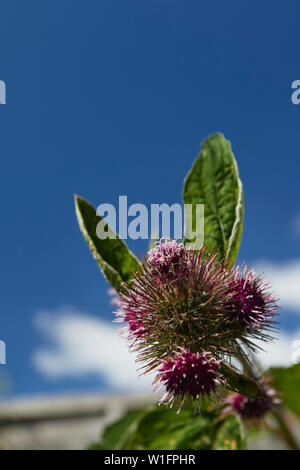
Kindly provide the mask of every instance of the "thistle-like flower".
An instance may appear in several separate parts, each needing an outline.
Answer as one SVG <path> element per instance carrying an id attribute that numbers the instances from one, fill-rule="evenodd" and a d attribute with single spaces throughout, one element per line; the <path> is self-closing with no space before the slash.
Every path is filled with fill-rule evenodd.
<path id="1" fill-rule="evenodd" d="M 260 372 L 259 367 L 254 358 L 254 367 L 252 370 L 253 377 L 259 386 L 260 391 L 260 395 L 254 398 L 250 398 L 238 393 L 231 393 L 227 398 L 228 406 L 224 409 L 225 413 L 229 413 L 233 412 L 239 415 L 246 420 L 262 420 L 271 409 L 277 405 L 283 404 L 278 393 L 273 387 L 272 380 L 269 376 Z M 257 369 L 256 373 L 253 372 Z"/>
<path id="2" fill-rule="evenodd" d="M 167 361 L 162 361 L 162 365 L 158 372 L 157 379 L 159 383 L 165 386 L 166 391 L 160 402 L 172 407 L 177 399 L 180 403 L 179 412 L 184 403 L 185 398 L 191 399 L 194 403 L 194 409 L 200 411 L 200 406 L 199 402 L 202 398 L 213 399 L 218 395 L 217 391 L 220 386 L 225 384 L 224 378 L 218 369 L 220 362 L 211 357 L 206 353 L 201 354 L 199 353 L 194 354 L 189 352 L 177 353 L 174 358 Z"/>
<path id="3" fill-rule="evenodd" d="M 138 361 L 142 363 L 142 371 L 147 372 L 155 369 L 159 372 L 155 381 L 165 384 L 168 399 L 172 404 L 175 398 L 187 396 L 198 402 L 198 397 L 210 395 L 216 391 L 217 384 L 226 382 L 220 375 L 218 369 L 219 361 L 226 361 L 243 356 L 242 342 L 255 349 L 250 339 L 257 338 L 268 340 L 270 336 L 264 332 L 270 329 L 276 305 L 272 297 L 266 292 L 265 287 L 260 278 L 245 270 L 241 273 L 237 268 L 232 268 L 223 261 L 217 261 L 217 254 L 209 253 L 204 247 L 197 253 L 186 249 L 182 243 L 167 240 L 158 244 L 154 249 L 150 250 L 140 270 L 129 284 L 124 284 L 120 297 L 120 306 L 117 312 L 117 320 L 128 322 L 127 334 L 131 347 L 138 352 Z M 196 382 L 192 362 L 199 368 Z M 207 380 L 211 373 L 211 381 Z"/>
<path id="4" fill-rule="evenodd" d="M 228 400 L 230 405 L 230 410 L 241 416 L 244 420 L 254 420 L 261 419 L 271 410 L 272 401 L 270 397 L 261 396 L 253 398 L 249 398 L 237 393 L 230 395 Z"/>
<path id="5" fill-rule="evenodd" d="M 211 351 L 217 359 L 221 359 L 227 354 L 236 354 L 239 348 L 230 328 L 231 322 L 227 319 L 226 304 L 226 299 L 228 304 L 232 296 L 232 285 L 234 281 L 235 270 L 227 269 L 224 263 L 216 261 L 217 256 L 210 253 L 204 248 L 196 254 L 190 250 L 186 250 L 182 244 L 166 241 L 150 252 L 143 265 L 142 269 L 130 284 L 125 285 L 126 291 L 120 293 L 121 302 L 117 315 L 120 320 L 128 322 L 138 322 L 146 333 L 140 338 L 131 335 L 131 345 L 140 351 L 140 360 L 145 361 L 150 369 L 160 365 L 161 361 L 182 348 L 193 353 Z M 169 271 L 165 271 L 168 262 Z"/>
<path id="6" fill-rule="evenodd" d="M 234 281 L 232 285 L 232 296 L 229 302 L 229 317 L 231 320 L 231 324 L 230 328 L 236 328 L 241 330 L 241 336 L 246 344 L 251 348 L 255 350 L 255 344 L 254 346 L 249 338 L 268 341 L 273 339 L 271 334 L 275 329 L 275 324 L 274 317 L 277 315 L 276 310 L 279 308 L 273 295 L 268 290 L 270 285 L 264 281 L 263 276 L 257 276 L 255 272 L 244 267 L 242 271 L 237 267 L 234 277 Z"/>
<path id="7" fill-rule="evenodd" d="M 147 260 L 149 267 L 153 266 L 153 274 L 159 271 L 159 274 L 164 276 L 168 279 L 175 279 L 181 272 L 185 268 L 188 266 L 184 266 L 185 253 L 185 249 L 183 244 L 175 241 L 168 241 L 164 243 L 161 240 L 158 245 L 154 249 L 149 250 Z"/>

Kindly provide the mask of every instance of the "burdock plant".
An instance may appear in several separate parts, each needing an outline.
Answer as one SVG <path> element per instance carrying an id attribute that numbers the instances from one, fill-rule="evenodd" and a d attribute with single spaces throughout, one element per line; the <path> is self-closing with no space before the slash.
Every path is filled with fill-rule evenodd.
<path id="1" fill-rule="evenodd" d="M 205 247 L 196 253 L 185 248 L 184 244 L 166 240 L 150 250 L 140 269 L 130 283 L 124 283 L 123 288 L 120 292 L 120 306 L 117 312 L 118 319 L 128 324 L 128 338 L 132 349 L 138 351 L 138 360 L 146 372 L 158 370 L 155 383 L 165 384 L 166 391 L 161 402 L 171 405 L 176 401 L 180 402 L 179 411 L 187 397 L 194 401 L 194 409 L 200 410 L 200 401 L 205 398 L 216 399 L 227 384 L 226 363 L 228 367 L 233 359 L 247 360 L 242 344 L 255 351 L 254 339 L 270 340 L 272 338 L 268 332 L 272 329 L 277 306 L 271 294 L 265 290 L 262 280 L 245 269 L 240 273 L 238 268 L 229 266 L 224 260 L 218 261 L 217 254 L 208 253 Z"/>
<path id="2" fill-rule="evenodd" d="M 124 417 L 119 426 L 124 431 L 124 420 L 130 424 L 132 432 L 122 432 L 119 442 L 98 444 L 98 448 L 160 448 L 175 448 L 244 448 L 245 444 L 242 423 L 255 422 L 257 426 L 265 426 L 281 435 L 290 447 L 296 448 L 297 444 L 287 425 L 282 401 L 286 398 L 282 390 L 281 370 L 273 369 L 266 374 L 258 368 L 254 371 L 253 362 L 259 343 L 275 340 L 278 305 L 270 286 L 264 278 L 245 266 L 235 264 L 241 239 L 244 210 L 243 191 L 236 163 L 229 142 L 219 133 L 204 142 L 201 151 L 184 183 L 183 199 L 185 204 L 204 204 L 204 244 L 200 250 L 191 249 L 189 240 L 159 240 L 151 247 L 141 262 L 129 250 L 124 242 L 106 224 L 106 230 L 114 236 L 103 239 L 97 238 L 96 227 L 101 218 L 90 204 L 80 197 L 75 198 L 76 211 L 80 227 L 87 242 L 104 275 L 115 290 L 117 307 L 115 321 L 122 322 L 122 329 L 131 350 L 136 351 L 139 373 L 154 373 L 154 389 L 161 392 L 159 402 L 177 411 L 159 408 L 140 410 L 132 417 Z M 157 427 L 157 421 L 163 437 L 153 442 L 148 437 L 152 425 Z M 300 413 L 299 405 L 287 403 L 294 412 Z M 179 412 L 177 424 L 171 425 Z"/>

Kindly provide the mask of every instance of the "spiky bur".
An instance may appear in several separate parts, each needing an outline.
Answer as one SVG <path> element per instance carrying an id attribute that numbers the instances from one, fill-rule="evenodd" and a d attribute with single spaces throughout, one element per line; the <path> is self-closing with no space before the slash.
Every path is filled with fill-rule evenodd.
<path id="1" fill-rule="evenodd" d="M 184 403 L 185 398 L 191 399 L 194 403 L 194 410 L 200 412 L 200 405 L 199 401 L 204 397 L 209 401 L 216 401 L 218 397 L 218 390 L 220 386 L 225 385 L 224 379 L 220 373 L 218 367 L 220 362 L 211 357 L 206 353 L 201 354 L 199 353 L 194 354 L 190 352 L 182 352 L 177 354 L 171 359 L 167 361 L 162 361 L 162 365 L 159 369 L 157 379 L 159 385 L 165 386 L 165 393 L 159 402 L 172 407 L 175 401 L 179 402 L 179 412 Z"/>
<path id="2" fill-rule="evenodd" d="M 141 322 L 134 320 L 134 317 L 129 314 L 126 316 L 126 320 L 128 324 L 126 331 L 131 332 L 134 336 L 138 337 L 144 334 L 143 326 Z M 108 294 L 110 297 L 110 302 L 111 304 L 116 306 L 120 306 L 121 302 L 120 296 L 117 291 L 113 288 L 108 289 Z"/>
<path id="3" fill-rule="evenodd" d="M 260 396 L 253 398 L 249 398 L 237 393 L 231 394 L 228 398 L 229 407 L 227 408 L 229 412 L 234 412 L 239 415 L 246 420 L 262 420 L 271 409 L 276 405 L 282 404 L 275 390 L 270 389 L 264 396 Z"/>
<path id="4" fill-rule="evenodd" d="M 157 270 L 161 276 L 162 275 L 171 280 L 175 278 L 180 274 L 180 270 L 186 270 L 188 266 L 184 266 L 185 253 L 185 249 L 183 244 L 175 241 L 168 241 L 164 243 L 160 241 L 157 247 L 154 248 L 149 251 L 147 259 L 149 266 L 153 268 L 153 275 Z"/>
<path id="5" fill-rule="evenodd" d="M 159 371 L 155 382 L 161 381 L 165 383 L 166 375 L 163 379 L 161 367 L 174 362 L 181 364 L 182 354 L 199 355 L 204 358 L 209 357 L 218 362 L 222 360 L 230 361 L 233 356 L 239 358 L 244 354 L 240 343 L 245 342 L 253 348 L 250 338 L 269 339 L 264 331 L 268 328 L 276 306 L 273 300 L 260 284 L 260 279 L 244 270 L 241 274 L 237 268 L 231 268 L 223 261 L 217 261 L 217 254 L 209 253 L 203 247 L 198 253 L 185 249 L 184 244 L 166 240 L 158 244 L 154 249 L 150 250 L 141 269 L 130 284 L 125 284 L 120 296 L 120 307 L 117 313 L 118 320 L 128 323 L 127 334 L 131 347 L 138 352 L 138 361 L 142 363 L 142 369 L 145 373 L 155 369 Z M 183 395 L 195 399 L 193 390 L 189 381 L 190 394 L 186 388 Z M 181 396 L 174 388 L 172 396 Z M 198 395 L 208 395 L 203 392 L 200 386 Z"/>
<path id="6" fill-rule="evenodd" d="M 234 278 L 234 271 L 225 269 L 223 262 L 216 262 L 217 255 L 209 254 L 204 248 L 197 254 L 185 249 L 183 245 L 167 241 L 149 252 L 142 269 L 136 276 L 130 285 L 125 286 L 126 292 L 121 294 L 121 306 L 117 314 L 119 319 L 126 322 L 137 321 L 143 328 L 145 335 L 137 340 L 136 336 L 131 337 L 131 345 L 140 351 L 140 360 L 145 361 L 147 370 L 160 365 L 161 360 L 182 348 L 195 353 L 199 352 L 214 351 L 214 355 L 220 358 L 228 353 L 232 353 L 237 349 L 230 328 L 224 328 L 224 320 L 230 327 L 230 323 L 224 314 L 224 300 L 228 297 Z"/>
<path id="7" fill-rule="evenodd" d="M 282 404 L 282 402 L 277 391 L 273 387 L 271 378 L 266 375 L 255 378 L 256 379 L 260 389 L 260 395 L 254 398 L 250 398 L 238 393 L 230 393 L 227 399 L 228 406 L 224 409 L 225 413 L 231 413 L 233 412 L 237 414 L 247 421 L 258 420 L 262 420 L 272 408 Z"/>
<path id="8" fill-rule="evenodd" d="M 241 330 L 241 336 L 246 344 L 253 350 L 255 347 L 250 339 L 268 341 L 273 339 L 272 334 L 274 332 L 276 323 L 275 319 L 278 306 L 274 297 L 269 291 L 270 285 L 264 281 L 263 276 L 257 276 L 255 272 L 244 267 L 242 270 L 236 267 L 232 289 L 232 295 L 230 299 L 227 308 L 229 312 L 228 318 L 231 322 L 230 328 L 236 328 Z"/>
<path id="9" fill-rule="evenodd" d="M 232 411 L 239 415 L 243 418 L 247 420 L 261 419 L 270 411 L 271 407 L 271 399 L 268 397 L 261 397 L 249 398 L 237 393 L 231 396 L 231 405 Z"/>

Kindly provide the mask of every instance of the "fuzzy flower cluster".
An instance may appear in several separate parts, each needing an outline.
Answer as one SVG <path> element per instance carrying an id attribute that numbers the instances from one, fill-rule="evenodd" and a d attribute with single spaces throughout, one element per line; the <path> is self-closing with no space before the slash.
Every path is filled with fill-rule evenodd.
<path id="1" fill-rule="evenodd" d="M 172 406 L 177 397 L 181 397 L 180 408 L 184 403 L 184 397 L 187 396 L 194 400 L 194 410 L 200 412 L 199 400 L 201 396 L 211 396 L 217 393 L 217 388 L 222 385 L 225 385 L 224 380 L 218 369 L 220 362 L 215 360 L 206 353 L 198 353 L 194 354 L 190 352 L 183 351 L 182 353 L 177 353 L 175 357 L 168 361 L 163 361 L 158 376 L 160 381 L 165 387 L 165 393 L 160 402 Z"/>
<path id="2" fill-rule="evenodd" d="M 274 327 L 277 305 L 262 278 L 246 268 L 231 267 L 222 260 L 218 260 L 217 254 L 209 253 L 204 247 L 197 253 L 186 249 L 182 243 L 167 240 L 160 241 L 156 247 L 150 250 L 140 270 L 129 284 L 125 284 L 119 299 L 119 307 L 116 313 L 118 320 L 127 323 L 126 331 L 131 348 L 138 351 L 138 360 L 144 373 L 156 370 L 155 387 L 164 386 L 165 393 L 161 401 L 171 406 L 176 401 L 182 406 L 185 398 L 191 399 L 197 409 L 202 399 L 213 400 L 218 397 L 226 383 L 226 379 L 222 374 L 222 362 L 235 357 L 245 357 L 241 344 L 245 344 L 250 349 L 255 350 L 254 340 L 269 340 Z"/>
<path id="3" fill-rule="evenodd" d="M 230 396 L 230 402 L 232 409 L 235 413 L 239 415 L 243 418 L 247 420 L 261 419 L 270 411 L 271 405 L 271 401 L 270 397 L 261 397 L 249 398 L 237 393 Z"/>
<path id="4" fill-rule="evenodd" d="M 227 399 L 228 405 L 226 409 L 227 412 L 233 412 L 239 415 L 243 419 L 247 421 L 262 420 L 273 407 L 282 403 L 279 397 L 277 392 L 267 383 L 260 383 L 263 395 L 252 398 L 247 397 L 238 393 L 231 393 Z"/>

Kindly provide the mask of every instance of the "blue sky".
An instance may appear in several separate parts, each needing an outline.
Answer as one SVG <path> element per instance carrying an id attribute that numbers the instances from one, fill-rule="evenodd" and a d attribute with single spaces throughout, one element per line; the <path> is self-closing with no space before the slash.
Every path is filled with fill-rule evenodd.
<path id="1" fill-rule="evenodd" d="M 181 202 L 182 182 L 200 148 L 201 141 L 211 133 L 221 130 L 232 143 L 244 185 L 246 214 L 240 259 L 268 266 L 274 278 L 281 282 L 280 273 L 285 273 L 287 289 L 300 280 L 300 222 L 299 187 L 300 107 L 291 103 L 291 82 L 300 78 L 300 67 L 298 55 L 300 3 L 295 0 L 267 2 L 152 0 L 102 0 L 54 0 L 50 2 L 5 0 L 1 2 L 0 59 L 0 78 L 7 84 L 7 105 L 0 105 L 1 281 L 1 319 L 0 338 L 7 344 L 7 366 L 0 366 L 10 383 L 10 395 L 105 389 L 114 387 L 105 374 L 95 374 L 95 367 L 76 373 L 47 374 L 32 360 L 36 353 L 57 339 L 57 325 L 67 309 L 71 325 L 73 316 L 78 319 L 110 321 L 112 309 L 107 296 L 107 285 L 91 257 L 78 229 L 73 206 L 73 193 L 78 193 L 96 205 L 104 202 L 117 203 L 119 195 L 128 195 L 128 203 Z M 292 292 L 283 291 L 282 326 L 287 333 L 300 328 L 300 301 L 296 286 Z M 146 250 L 146 241 L 130 241 L 130 248 L 138 254 Z M 42 311 L 47 311 L 53 325 L 41 326 Z"/>

